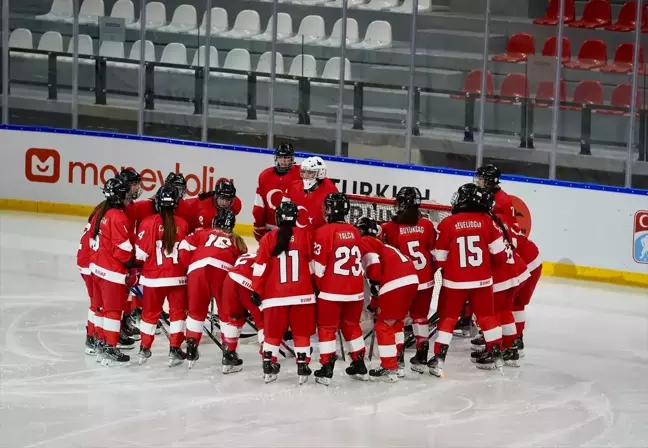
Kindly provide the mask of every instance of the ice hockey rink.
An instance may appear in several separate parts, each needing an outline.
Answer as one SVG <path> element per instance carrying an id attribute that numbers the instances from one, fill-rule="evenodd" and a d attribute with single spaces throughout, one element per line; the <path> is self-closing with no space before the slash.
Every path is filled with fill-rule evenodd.
<path id="1" fill-rule="evenodd" d="M 469 360 L 469 340 L 455 338 L 449 357 L 444 380 L 407 371 L 406 378 L 395 384 L 357 382 L 344 376 L 345 364 L 339 360 L 333 384 L 327 388 L 311 381 L 298 387 L 293 359 L 284 361 L 278 382 L 264 385 L 256 344 L 241 345 L 244 371 L 224 377 L 220 369 L 220 350 L 205 337 L 200 359 L 193 369 L 166 367 L 167 341 L 163 334 L 157 337 L 151 360 L 144 366 L 102 367 L 84 353 L 84 327 L 87 314 L 87 295 L 74 263 L 84 219 L 4 212 L 0 216 L 0 447 L 200 447 L 204 446 L 277 447 L 522 447 L 529 446 L 646 447 L 648 443 L 648 293 L 644 290 L 543 277 L 529 310 L 529 325 L 525 334 L 526 356 L 520 369 L 505 368 L 503 377 L 499 372 L 478 371 Z"/>

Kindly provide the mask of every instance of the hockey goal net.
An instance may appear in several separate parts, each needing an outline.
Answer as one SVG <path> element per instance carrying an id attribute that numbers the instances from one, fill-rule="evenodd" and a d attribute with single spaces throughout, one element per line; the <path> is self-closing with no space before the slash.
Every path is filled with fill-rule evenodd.
<path id="1" fill-rule="evenodd" d="M 389 221 L 397 212 L 395 199 L 370 196 L 349 194 L 350 206 L 350 222 L 355 223 L 360 217 L 368 217 L 374 219 L 380 223 Z M 451 214 L 451 207 L 446 205 L 426 201 L 421 204 L 420 211 L 437 226 L 442 219 Z"/>

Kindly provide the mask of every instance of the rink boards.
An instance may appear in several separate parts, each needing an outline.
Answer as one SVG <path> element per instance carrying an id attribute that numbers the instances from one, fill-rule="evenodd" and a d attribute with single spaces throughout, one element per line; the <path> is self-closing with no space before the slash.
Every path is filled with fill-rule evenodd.
<path id="1" fill-rule="evenodd" d="M 243 204 L 238 231 L 251 236 L 252 213 L 258 174 L 273 163 L 272 152 L 264 149 L 136 136 L 28 127 L 2 126 L 0 130 L 2 141 L 0 172 L 0 208 L 86 216 L 102 198 L 99 186 L 123 167 L 133 167 L 141 173 L 146 198 L 160 186 L 169 171 L 183 172 L 188 181 L 188 192 L 192 194 L 211 189 L 219 177 L 233 178 Z M 545 274 L 643 286 L 648 286 L 648 254 L 642 254 L 640 239 L 647 236 L 635 223 L 648 222 L 648 195 L 648 191 L 510 176 L 504 176 L 502 188 L 513 196 L 518 218 L 541 249 Z M 327 163 L 329 175 L 345 193 L 392 196 L 404 185 L 419 187 L 426 199 L 447 204 L 458 186 L 472 181 L 472 172 L 347 158 L 323 157 Z"/>

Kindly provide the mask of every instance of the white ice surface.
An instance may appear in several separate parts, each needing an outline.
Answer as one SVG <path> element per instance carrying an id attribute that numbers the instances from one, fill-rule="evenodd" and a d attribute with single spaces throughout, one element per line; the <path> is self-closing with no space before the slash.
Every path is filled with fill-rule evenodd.
<path id="1" fill-rule="evenodd" d="M 529 310 L 529 326 L 526 335 L 527 355 L 520 369 L 506 369 L 504 373 L 477 371 L 469 361 L 469 342 L 454 339 L 444 380 L 408 372 L 407 378 L 396 384 L 359 383 L 344 377 L 344 363 L 339 362 L 333 384 L 328 388 L 311 382 L 298 387 L 293 360 L 285 360 L 278 382 L 268 385 L 263 384 L 256 344 L 240 347 L 245 371 L 225 377 L 220 371 L 220 351 L 207 338 L 201 348 L 201 359 L 191 372 L 184 366 L 170 369 L 166 365 L 166 337 L 157 336 L 153 357 L 144 367 L 105 368 L 83 353 L 87 298 L 75 265 L 75 254 L 84 220 L 0 212 L 0 447 L 177 447 L 416 447 L 594 446 L 648 447 L 648 293 L 644 290 L 543 278 Z"/>

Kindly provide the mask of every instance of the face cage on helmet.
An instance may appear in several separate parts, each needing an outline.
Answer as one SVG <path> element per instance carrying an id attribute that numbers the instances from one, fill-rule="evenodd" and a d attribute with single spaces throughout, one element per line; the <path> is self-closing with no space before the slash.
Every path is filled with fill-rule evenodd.
<path id="1" fill-rule="evenodd" d="M 286 172 L 290 170 L 294 164 L 294 156 L 284 155 L 276 155 L 275 158 L 275 165 L 278 171 L 282 172 Z M 286 162 L 283 165 L 282 162 Z"/>

